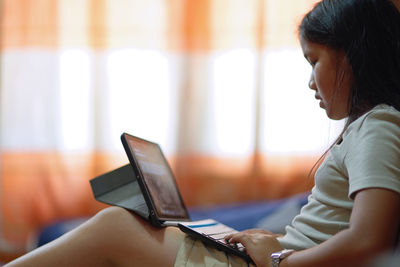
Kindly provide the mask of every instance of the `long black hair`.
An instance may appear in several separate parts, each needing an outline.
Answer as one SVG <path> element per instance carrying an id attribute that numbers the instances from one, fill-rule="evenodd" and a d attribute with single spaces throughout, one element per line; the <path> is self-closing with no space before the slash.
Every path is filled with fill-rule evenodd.
<path id="1" fill-rule="evenodd" d="M 314 6 L 312 10 L 305 15 L 299 27 L 299 35 L 307 41 L 327 46 L 336 50 L 345 52 L 346 57 L 352 71 L 352 85 L 350 89 L 350 96 L 348 106 L 349 113 L 346 123 L 342 132 L 336 140 L 320 158 L 310 171 L 309 176 L 334 145 L 342 140 L 343 135 L 350 123 L 378 104 L 386 104 L 392 106 L 400 111 L 400 12 L 391 0 L 323 0 Z M 344 77 L 343 70 L 338 70 L 337 77 L 337 84 L 341 83 L 340 79 Z M 340 85 L 336 88 L 340 91 Z"/>
<path id="2" fill-rule="evenodd" d="M 352 70 L 353 82 L 350 93 L 349 114 L 346 126 L 370 109 L 379 104 L 386 104 L 394 107 L 400 111 L 400 13 L 391 0 L 323 0 L 315 5 L 311 11 L 305 15 L 299 27 L 299 33 L 301 37 L 310 42 L 321 44 L 345 53 Z"/>

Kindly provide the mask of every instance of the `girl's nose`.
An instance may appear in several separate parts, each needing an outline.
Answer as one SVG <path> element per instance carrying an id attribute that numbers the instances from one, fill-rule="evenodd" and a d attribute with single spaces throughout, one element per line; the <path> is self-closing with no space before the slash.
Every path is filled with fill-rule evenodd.
<path id="1" fill-rule="evenodd" d="M 311 75 L 308 86 L 309 86 L 310 89 L 315 90 L 316 90 L 316 87 L 315 82 L 313 76 L 314 75 Z"/>

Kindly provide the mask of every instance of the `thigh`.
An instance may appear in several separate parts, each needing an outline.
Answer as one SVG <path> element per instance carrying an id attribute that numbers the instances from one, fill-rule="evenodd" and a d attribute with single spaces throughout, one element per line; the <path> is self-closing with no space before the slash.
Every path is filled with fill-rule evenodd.
<path id="1" fill-rule="evenodd" d="M 112 207 L 103 211 L 93 219 L 93 224 L 97 224 L 95 232 L 104 234 L 107 238 L 105 245 L 109 259 L 112 263 L 122 266 L 173 266 L 178 251 L 185 236 L 177 227 L 164 227 L 160 228 L 152 226 L 149 222 L 136 215 L 121 208 Z"/>
<path id="2" fill-rule="evenodd" d="M 59 238 L 27 254 L 12 262 L 8 266 L 55 266 L 59 267 L 68 266 L 174 266 L 176 255 L 183 239 L 184 235 L 179 229 L 171 227 L 163 228 L 157 228 L 152 226 L 146 221 L 122 208 L 115 207 L 111 207 L 101 211 L 92 218 L 75 229 L 65 234 Z"/>

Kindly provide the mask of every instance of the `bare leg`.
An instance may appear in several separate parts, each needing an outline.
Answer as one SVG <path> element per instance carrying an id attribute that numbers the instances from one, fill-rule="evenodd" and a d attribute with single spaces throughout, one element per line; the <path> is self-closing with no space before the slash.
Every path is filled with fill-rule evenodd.
<path id="1" fill-rule="evenodd" d="M 6 265 L 7 267 L 28 266 L 55 266 L 59 267 L 66 266 L 173 266 L 177 252 L 184 237 L 183 233 L 175 227 L 159 228 L 152 227 L 149 223 L 121 208 L 115 207 L 111 207 L 100 212 L 85 223 L 54 241 L 27 254 Z"/>

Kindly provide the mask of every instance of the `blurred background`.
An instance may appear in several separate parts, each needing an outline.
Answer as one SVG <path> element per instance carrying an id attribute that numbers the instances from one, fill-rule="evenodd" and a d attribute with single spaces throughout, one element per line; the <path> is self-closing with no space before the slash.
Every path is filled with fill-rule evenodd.
<path id="1" fill-rule="evenodd" d="M 93 215 L 104 206 L 94 200 L 88 180 L 129 162 L 120 143 L 120 133 L 125 132 L 159 143 L 168 158 L 187 206 L 195 207 L 283 198 L 310 190 L 314 182 L 308 172 L 336 136 L 343 122 L 331 122 L 319 107 L 307 83 L 312 70 L 303 57 L 297 38 L 297 26 L 301 18 L 314 4 L 314 0 L 42 0 L 0 0 L 1 27 L 0 32 L 0 251 L 4 255 L 23 252 L 32 233 L 42 226 L 56 220 Z"/>

